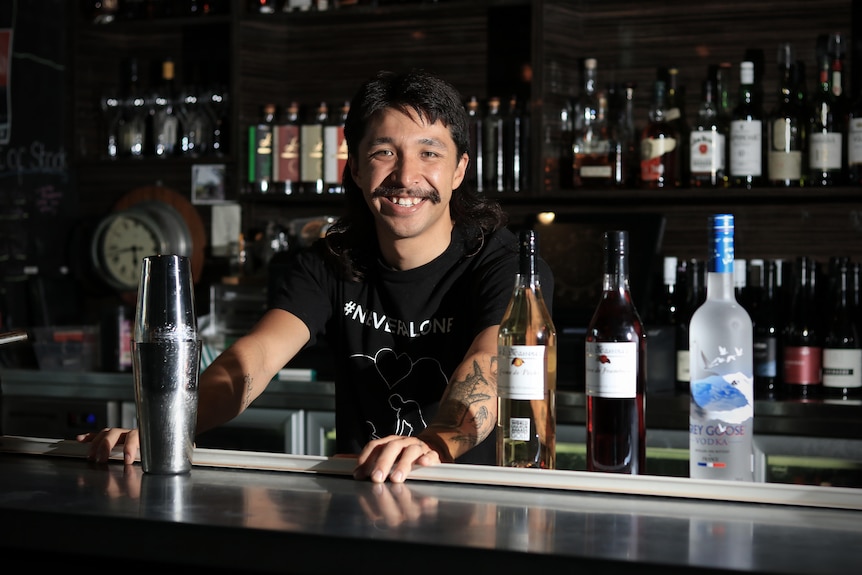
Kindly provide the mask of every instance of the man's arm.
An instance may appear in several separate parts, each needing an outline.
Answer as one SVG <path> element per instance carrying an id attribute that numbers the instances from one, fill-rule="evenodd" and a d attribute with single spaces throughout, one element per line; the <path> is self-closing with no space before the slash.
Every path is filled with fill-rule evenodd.
<path id="1" fill-rule="evenodd" d="M 370 478 L 375 482 L 384 482 L 387 477 L 393 482 L 399 483 L 404 481 L 414 465 L 431 465 L 443 462 L 452 462 L 485 439 L 495 430 L 497 414 L 497 338 L 499 326 L 495 325 L 485 329 L 475 338 L 463 361 L 458 366 L 449 381 L 436 416 L 429 426 L 415 437 L 393 435 L 369 442 L 360 453 L 354 475 L 358 479 Z"/>
<path id="2" fill-rule="evenodd" d="M 198 414 L 196 432 L 200 433 L 218 426 L 241 414 L 263 391 L 277 373 L 307 342 L 310 334 L 304 322 L 292 314 L 283 310 L 269 310 L 248 334 L 240 338 L 219 356 L 212 363 L 200 376 L 198 395 Z M 77 440 L 90 443 L 89 458 L 101 462 L 107 461 L 114 446 L 120 443 L 124 444 L 124 458 L 127 463 L 133 462 L 139 446 L 138 430 L 111 428 L 97 432 L 80 435 Z"/>
<path id="3" fill-rule="evenodd" d="M 267 312 L 249 333 L 236 340 L 230 347 L 217 357 L 201 375 L 199 388 L 197 434 L 218 426 L 232 419 L 244 411 L 264 390 L 276 375 L 302 348 L 309 339 L 309 331 L 305 324 L 294 315 L 283 310 L 274 309 Z"/>

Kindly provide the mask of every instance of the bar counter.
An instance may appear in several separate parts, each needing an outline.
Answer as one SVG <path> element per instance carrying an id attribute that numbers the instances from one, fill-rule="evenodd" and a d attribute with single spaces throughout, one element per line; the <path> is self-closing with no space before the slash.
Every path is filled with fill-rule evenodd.
<path id="1" fill-rule="evenodd" d="M 73 441 L 7 436 L 0 438 L 0 554 L 6 564 L 69 569 L 77 566 L 132 574 L 166 568 L 189 573 L 346 573 L 439 573 L 467 570 L 486 572 L 579 572 L 583 569 L 628 569 L 641 573 L 851 573 L 862 565 L 862 491 L 850 488 L 736 483 L 650 476 L 635 477 L 571 471 L 547 471 L 450 464 L 418 469 L 404 485 L 375 485 L 349 477 L 353 462 L 348 459 L 196 449 L 191 474 L 176 476 L 144 475 L 139 464 L 125 466 L 117 449 L 108 464 L 93 464 L 84 459 L 85 446 Z"/>

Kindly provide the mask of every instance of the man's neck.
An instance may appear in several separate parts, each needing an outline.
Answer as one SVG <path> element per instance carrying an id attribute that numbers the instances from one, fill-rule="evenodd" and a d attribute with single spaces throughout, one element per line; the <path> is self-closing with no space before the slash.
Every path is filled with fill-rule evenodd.
<path id="1" fill-rule="evenodd" d="M 445 252 L 451 242 L 453 223 L 442 225 L 419 236 L 407 238 L 388 239 L 380 242 L 381 253 L 386 264 L 394 269 L 403 271 L 417 268 L 431 262 Z"/>

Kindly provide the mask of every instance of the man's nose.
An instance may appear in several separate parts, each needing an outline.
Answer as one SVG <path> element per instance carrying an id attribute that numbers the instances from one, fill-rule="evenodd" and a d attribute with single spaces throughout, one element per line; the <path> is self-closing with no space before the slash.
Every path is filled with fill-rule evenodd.
<path id="1" fill-rule="evenodd" d="M 416 158 L 401 156 L 397 162 L 391 175 L 392 183 L 401 187 L 406 188 L 414 187 L 420 183 L 421 179 L 421 162 Z"/>

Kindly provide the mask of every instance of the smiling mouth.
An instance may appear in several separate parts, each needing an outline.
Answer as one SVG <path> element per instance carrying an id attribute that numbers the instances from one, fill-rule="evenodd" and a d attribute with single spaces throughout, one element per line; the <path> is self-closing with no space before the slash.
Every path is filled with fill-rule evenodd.
<path id="1" fill-rule="evenodd" d="M 372 196 L 386 200 L 398 206 L 407 208 L 416 206 L 426 200 L 430 200 L 434 205 L 441 202 L 440 194 L 435 190 L 431 189 L 427 190 L 386 187 L 382 186 L 375 189 Z"/>
<path id="2" fill-rule="evenodd" d="M 411 207 L 415 206 L 419 204 L 425 200 L 425 198 L 411 197 L 393 197 L 385 197 L 385 199 L 401 207 Z"/>

